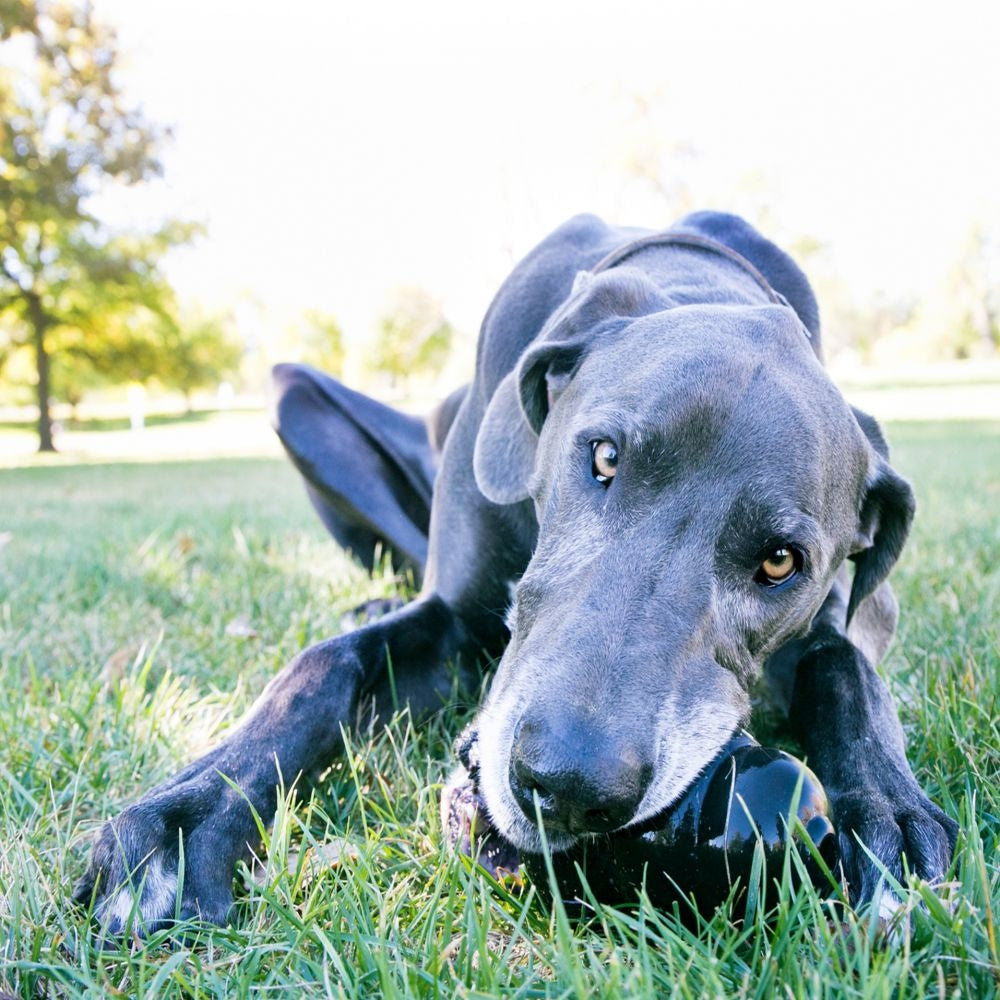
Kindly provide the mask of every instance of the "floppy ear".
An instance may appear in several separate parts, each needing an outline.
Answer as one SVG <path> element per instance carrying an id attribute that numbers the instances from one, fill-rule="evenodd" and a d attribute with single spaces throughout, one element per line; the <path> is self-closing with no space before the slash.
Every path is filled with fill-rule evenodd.
<path id="1" fill-rule="evenodd" d="M 369 570 L 374 567 L 379 546 L 388 552 L 395 567 L 412 569 L 416 579 L 422 578 L 426 561 L 431 499 L 437 461 L 423 421 L 404 414 L 345 387 L 335 379 L 305 365 L 280 364 L 272 372 L 274 395 L 273 426 L 292 461 L 305 480 L 308 496 L 325 526 L 344 548 L 349 549 Z"/>
<path id="2" fill-rule="evenodd" d="M 488 406 L 476 440 L 473 463 L 477 486 L 486 498 L 497 504 L 511 504 L 528 498 L 528 483 L 533 472 L 538 436 L 549 411 L 569 383 L 586 352 L 596 343 L 617 330 L 631 318 L 663 310 L 672 303 L 645 275 L 624 265 L 601 273 L 578 272 L 568 299 L 552 314 L 534 345 L 525 352 L 516 368 L 500 382 Z"/>
<path id="3" fill-rule="evenodd" d="M 488 406 L 475 443 L 473 466 L 477 486 L 487 499 L 496 504 L 510 504 L 527 499 L 529 481 L 533 470 L 539 433 L 550 408 L 568 383 L 583 352 L 582 344 L 542 343 L 527 351 L 519 365 L 502 380 Z"/>
<path id="4" fill-rule="evenodd" d="M 910 485 L 888 463 L 888 449 L 880 429 L 874 419 L 860 411 L 854 410 L 858 422 L 872 446 L 873 461 L 859 515 L 858 550 L 850 557 L 856 564 L 847 615 L 848 624 L 861 601 L 872 593 L 886 577 L 899 557 L 908 534 L 915 510 L 915 498 Z"/>

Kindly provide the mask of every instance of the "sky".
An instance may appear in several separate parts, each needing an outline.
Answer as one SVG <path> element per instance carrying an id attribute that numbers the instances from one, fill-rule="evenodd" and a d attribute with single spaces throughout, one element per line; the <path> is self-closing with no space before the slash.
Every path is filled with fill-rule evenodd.
<path id="1" fill-rule="evenodd" d="M 723 2 L 510 0 L 503 4 L 442 1 L 345 3 L 340 0 L 94 0 L 95 11 L 119 28 L 126 91 L 153 119 L 173 126 L 164 182 L 144 194 L 106 198 L 101 209 L 118 222 L 147 222 L 164 213 L 202 220 L 208 232 L 195 248 L 173 255 L 169 272 L 182 294 L 222 308 L 238 302 L 237 315 L 246 326 L 277 327 L 308 307 L 332 312 L 353 341 L 367 337 L 394 289 L 415 284 L 435 294 L 456 326 L 473 336 L 492 295 L 517 258 L 568 216 L 587 210 L 624 224 L 663 228 L 686 206 L 724 208 L 767 220 L 767 234 L 782 241 L 809 237 L 823 245 L 823 259 L 858 299 L 907 296 L 939 282 L 975 222 L 1000 233 L 1000 73 L 996 65 L 1000 4 L 962 0 L 944 5 L 901 3 Z M 635 172 L 640 160 L 658 164 L 659 190 Z"/>

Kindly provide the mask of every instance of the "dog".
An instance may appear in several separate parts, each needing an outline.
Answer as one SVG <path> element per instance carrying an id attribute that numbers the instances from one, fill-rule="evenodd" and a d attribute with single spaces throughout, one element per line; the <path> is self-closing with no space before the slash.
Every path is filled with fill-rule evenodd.
<path id="1" fill-rule="evenodd" d="M 914 511 L 913 490 L 892 466 L 877 422 L 848 405 L 823 369 L 817 302 L 804 274 L 786 253 L 736 216 L 701 211 L 663 232 L 615 228 L 589 215 L 571 219 L 528 254 L 503 284 L 483 320 L 473 381 L 426 422 L 395 412 L 306 367 L 278 366 L 275 426 L 328 529 L 367 566 L 383 552 L 423 585 L 412 603 L 302 652 L 272 680 L 246 717 L 220 745 L 104 824 L 76 893 L 110 934 L 123 932 L 135 906 L 146 932 L 179 915 L 223 923 L 230 909 L 234 865 L 259 838 L 252 814 L 273 815 L 279 779 L 320 773 L 343 748 L 341 728 L 353 724 L 363 703 L 384 718 L 401 701 L 416 714 L 441 707 L 459 680 L 475 685 L 482 657 L 501 657 L 478 719 L 481 791 L 493 825 L 516 849 L 539 851 L 536 802 L 552 849 L 648 820 L 677 799 L 749 717 L 751 684 L 765 671 L 772 679 L 807 758 L 830 795 L 851 901 L 872 900 L 884 870 L 940 881 L 950 865 L 957 825 L 922 793 L 906 760 L 903 734 L 889 693 L 874 669 L 893 636 L 899 610 L 886 579 L 903 547 Z M 184 885 L 176 874 L 183 843 Z"/>

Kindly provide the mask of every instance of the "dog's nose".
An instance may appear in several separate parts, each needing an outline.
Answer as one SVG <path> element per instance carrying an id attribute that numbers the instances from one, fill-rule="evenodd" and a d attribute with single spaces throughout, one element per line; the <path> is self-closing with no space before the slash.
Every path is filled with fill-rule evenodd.
<path id="1" fill-rule="evenodd" d="M 520 808 L 532 822 L 537 822 L 539 811 L 544 825 L 549 829 L 577 834 L 609 832 L 626 824 L 634 816 L 650 782 L 653 768 L 640 762 L 634 753 L 627 752 L 602 738 L 580 740 L 580 728 L 559 727 L 559 731 L 526 722 L 520 725 L 512 750 L 509 777 L 511 790 Z"/>

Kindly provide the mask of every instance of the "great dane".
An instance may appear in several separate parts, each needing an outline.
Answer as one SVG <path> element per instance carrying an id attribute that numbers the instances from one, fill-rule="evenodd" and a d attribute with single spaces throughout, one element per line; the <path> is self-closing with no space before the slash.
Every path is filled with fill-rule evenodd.
<path id="1" fill-rule="evenodd" d="M 483 321 L 473 382 L 426 424 L 388 409 L 305 367 L 278 366 L 276 426 L 329 530 L 369 566 L 380 546 L 423 582 L 413 603 L 303 651 L 273 679 L 246 717 L 220 745 L 105 823 L 77 891 L 109 933 L 122 932 L 135 908 L 146 931 L 179 914 L 223 923 L 231 907 L 234 866 L 259 838 L 252 814 L 273 815 L 278 781 L 319 773 L 342 751 L 342 728 L 354 725 L 363 704 L 384 718 L 398 698 L 416 713 L 440 707 L 458 677 L 474 685 L 482 656 L 502 656 L 478 720 L 481 792 L 495 828 L 517 849 L 538 851 L 537 804 L 552 848 L 648 820 L 676 800 L 749 717 L 751 683 L 769 667 L 810 764 L 830 794 L 851 900 L 871 899 L 883 867 L 899 878 L 904 868 L 930 881 L 945 875 L 955 843 L 957 825 L 922 793 L 906 760 L 903 734 L 889 693 L 874 669 L 896 629 L 897 606 L 886 579 L 903 546 L 915 508 L 911 488 L 893 469 L 877 423 L 847 404 L 821 365 L 819 310 L 806 278 L 791 258 L 738 217 L 702 211 L 660 233 L 612 227 L 589 215 L 571 219 L 534 249 L 504 282 Z M 176 874 L 183 842 L 184 885 Z"/>

